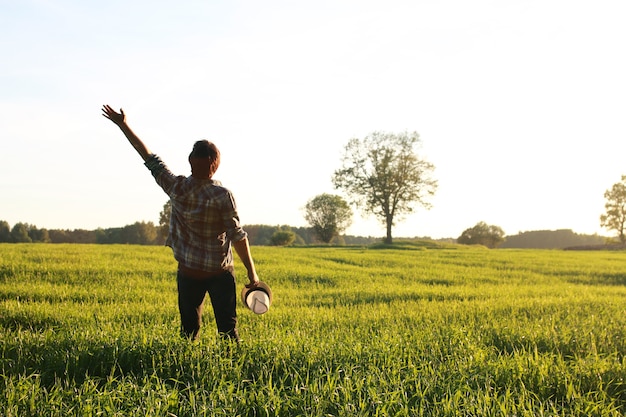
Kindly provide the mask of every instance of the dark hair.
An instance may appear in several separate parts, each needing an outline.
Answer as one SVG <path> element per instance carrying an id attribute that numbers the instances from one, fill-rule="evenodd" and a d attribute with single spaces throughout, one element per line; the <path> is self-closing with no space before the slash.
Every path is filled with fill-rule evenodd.
<path id="1" fill-rule="evenodd" d="M 192 159 L 202 159 L 207 161 L 200 161 L 204 164 L 205 163 L 209 164 L 209 177 L 213 176 L 219 166 L 220 162 L 220 153 L 218 149 L 215 144 L 206 140 L 198 140 L 194 145 L 192 151 L 189 156 L 190 163 Z"/>

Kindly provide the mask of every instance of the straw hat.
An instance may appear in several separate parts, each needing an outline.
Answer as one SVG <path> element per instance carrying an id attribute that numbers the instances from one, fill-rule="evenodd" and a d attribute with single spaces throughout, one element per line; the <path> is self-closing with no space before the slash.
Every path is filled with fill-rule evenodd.
<path id="1" fill-rule="evenodd" d="M 272 294 L 271 290 L 267 284 L 261 281 L 260 281 L 257 286 L 249 288 L 245 286 L 243 288 L 241 294 L 242 301 L 244 305 L 256 314 L 264 314 L 269 310 L 272 300 Z"/>

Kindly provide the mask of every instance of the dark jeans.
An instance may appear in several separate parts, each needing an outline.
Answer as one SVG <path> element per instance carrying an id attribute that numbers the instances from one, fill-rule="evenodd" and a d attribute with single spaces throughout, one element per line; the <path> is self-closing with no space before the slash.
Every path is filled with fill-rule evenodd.
<path id="1" fill-rule="evenodd" d="M 211 300 L 218 331 L 222 337 L 239 341 L 237 329 L 236 300 L 236 287 L 234 274 L 226 270 L 223 274 L 202 279 L 191 278 L 179 270 L 177 276 L 179 309 L 181 320 L 181 334 L 185 337 L 194 340 L 198 338 L 201 325 L 204 300 L 207 291 Z"/>

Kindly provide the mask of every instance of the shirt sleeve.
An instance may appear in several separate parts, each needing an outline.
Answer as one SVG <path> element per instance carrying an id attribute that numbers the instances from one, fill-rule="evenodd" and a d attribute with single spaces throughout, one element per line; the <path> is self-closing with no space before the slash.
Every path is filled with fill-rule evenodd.
<path id="1" fill-rule="evenodd" d="M 240 224 L 240 220 L 238 215 L 234 198 L 231 192 L 229 190 L 224 196 L 224 206 L 222 212 L 222 220 L 226 228 L 226 234 L 228 239 L 232 242 L 237 242 L 247 237 L 247 234 Z"/>
<path id="2" fill-rule="evenodd" d="M 176 182 L 176 176 L 172 173 L 161 159 L 156 154 L 152 154 L 145 162 L 144 165 L 150 170 L 152 175 L 155 179 L 157 183 L 164 191 L 164 192 L 170 196 L 173 190 L 173 188 Z"/>

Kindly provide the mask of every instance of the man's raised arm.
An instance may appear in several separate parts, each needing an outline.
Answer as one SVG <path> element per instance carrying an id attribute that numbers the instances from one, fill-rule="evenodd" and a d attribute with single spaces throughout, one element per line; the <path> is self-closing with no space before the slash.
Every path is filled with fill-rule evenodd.
<path id="1" fill-rule="evenodd" d="M 117 125 L 122 131 L 131 144 L 140 155 L 145 162 L 151 155 L 151 153 L 145 145 L 129 127 L 126 122 L 125 115 L 121 108 L 119 114 L 109 105 L 102 106 L 103 116 L 107 118 Z"/>

